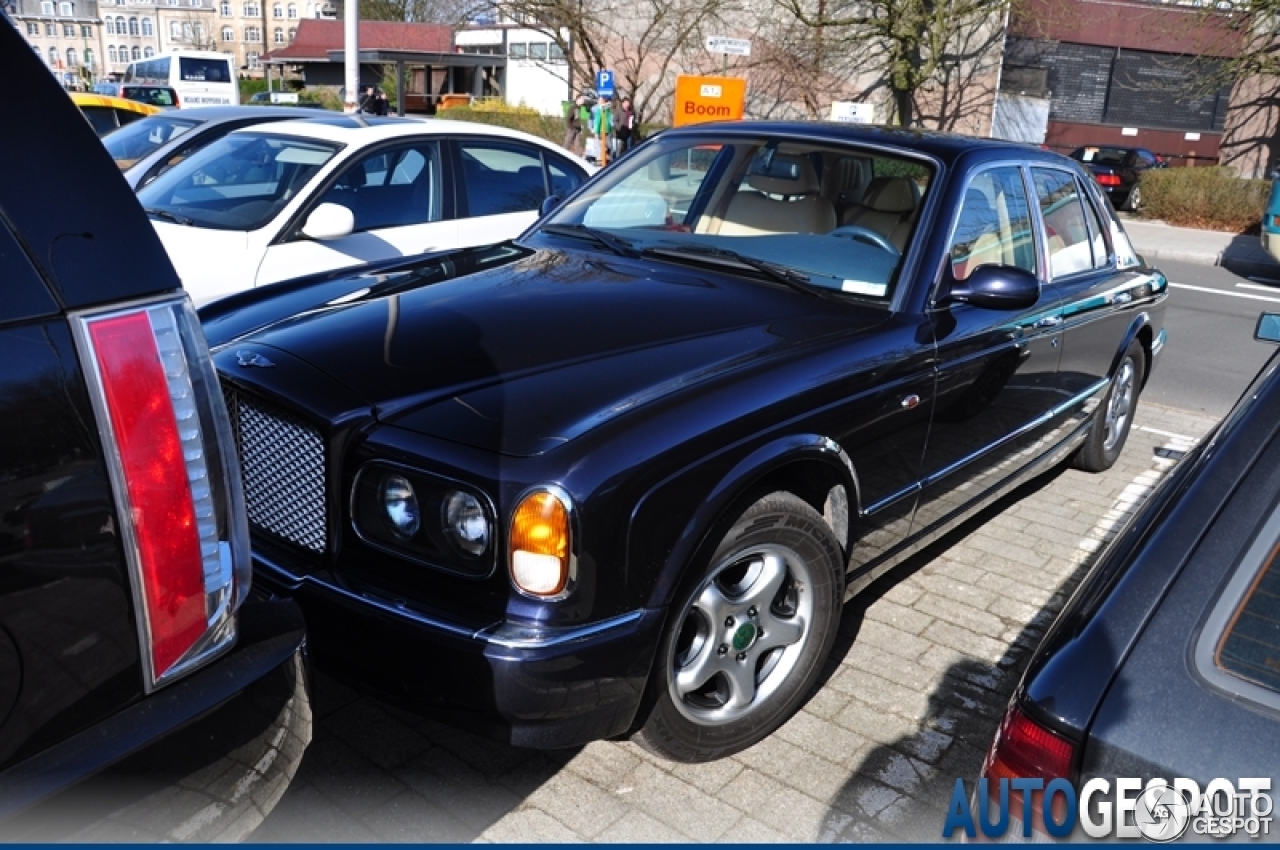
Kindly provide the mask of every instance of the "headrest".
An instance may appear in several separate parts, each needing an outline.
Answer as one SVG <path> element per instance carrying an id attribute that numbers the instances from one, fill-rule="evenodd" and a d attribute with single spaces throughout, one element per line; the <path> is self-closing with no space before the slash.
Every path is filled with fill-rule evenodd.
<path id="1" fill-rule="evenodd" d="M 862 204 L 876 211 L 890 213 L 905 213 L 913 211 L 916 205 L 916 195 L 914 185 L 907 177 L 876 177 L 871 180 Z"/>
<path id="2" fill-rule="evenodd" d="M 775 155 L 767 161 L 763 158 L 758 158 L 752 163 L 747 180 L 749 186 L 755 190 L 769 194 L 791 196 L 818 192 L 820 187 L 816 171 L 810 161 L 805 157 L 782 155 Z"/>

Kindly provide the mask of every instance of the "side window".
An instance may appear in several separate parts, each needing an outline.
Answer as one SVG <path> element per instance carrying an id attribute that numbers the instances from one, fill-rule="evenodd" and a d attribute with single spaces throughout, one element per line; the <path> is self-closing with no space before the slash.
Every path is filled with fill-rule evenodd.
<path id="1" fill-rule="evenodd" d="M 336 203 L 351 210 L 355 219 L 355 232 L 420 224 L 441 220 L 442 205 L 439 149 L 435 142 L 419 142 L 409 145 L 384 149 L 348 164 L 317 203 Z"/>
<path id="2" fill-rule="evenodd" d="M 546 184 L 540 151 L 533 147 L 510 143 L 479 141 L 460 143 L 459 147 L 462 164 L 461 178 L 465 188 L 468 214 L 473 217 L 538 210 L 547 193 Z"/>
<path id="3" fill-rule="evenodd" d="M 550 176 L 551 193 L 564 199 L 581 185 L 582 179 L 575 169 L 570 169 L 555 161 L 552 157 L 548 157 L 547 165 Z"/>
<path id="4" fill-rule="evenodd" d="M 1144 150 L 1138 150 L 1137 153 L 1138 165 L 1141 167 L 1153 167 L 1157 162 L 1157 158 L 1150 151 Z"/>
<path id="5" fill-rule="evenodd" d="M 1111 263 L 1102 223 L 1096 208 L 1090 201 L 1087 192 L 1081 191 L 1081 197 L 1084 205 L 1092 249 L 1093 268 L 1098 269 L 1105 268 Z"/>
<path id="6" fill-rule="evenodd" d="M 109 107 L 83 106 L 82 111 L 98 136 L 102 136 L 113 131 L 118 127 L 115 110 Z"/>
<path id="7" fill-rule="evenodd" d="M 1056 278 L 1093 268 L 1093 258 L 1089 233 L 1079 189 L 1072 175 L 1062 171 L 1033 168 L 1034 184 L 1044 223 L 1049 256 L 1050 276 Z"/>
<path id="8" fill-rule="evenodd" d="M 1020 171 L 1015 167 L 998 167 L 981 172 L 971 180 L 963 200 L 950 250 L 952 273 L 956 280 L 965 280 L 976 269 L 984 265 L 1001 265 L 1021 268 L 1034 274 L 1036 270 L 1035 254 L 1029 205 Z"/>

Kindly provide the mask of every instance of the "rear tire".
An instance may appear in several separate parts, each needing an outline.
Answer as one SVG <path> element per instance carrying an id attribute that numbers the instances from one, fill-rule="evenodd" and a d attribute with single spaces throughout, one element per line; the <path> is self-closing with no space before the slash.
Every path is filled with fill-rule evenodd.
<path id="1" fill-rule="evenodd" d="M 1124 206 L 1126 210 L 1135 212 L 1139 211 L 1142 201 L 1140 184 L 1135 183 L 1126 199 Z"/>
<path id="2" fill-rule="evenodd" d="M 1073 458 L 1073 465 L 1088 472 L 1101 472 L 1111 468 L 1120 456 L 1131 427 L 1145 373 L 1145 353 L 1140 343 L 1136 339 L 1130 343 L 1117 367 L 1106 394 L 1094 413 L 1088 436 Z"/>
<path id="3" fill-rule="evenodd" d="M 751 504 L 723 537 L 707 564 L 685 592 L 677 596 L 658 654 L 650 685 L 656 695 L 652 711 L 634 740 L 653 753 L 679 762 L 704 762 L 728 756 L 761 741 L 790 718 L 808 696 L 833 645 L 840 616 L 844 586 L 844 561 L 839 543 L 819 512 L 791 493 L 775 492 Z"/>

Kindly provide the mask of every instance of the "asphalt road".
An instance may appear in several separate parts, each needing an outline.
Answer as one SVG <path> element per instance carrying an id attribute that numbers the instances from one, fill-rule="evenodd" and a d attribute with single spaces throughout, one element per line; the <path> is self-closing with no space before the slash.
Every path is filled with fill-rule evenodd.
<path id="1" fill-rule="evenodd" d="M 1218 417 L 1224 416 L 1272 352 L 1272 346 L 1252 339 L 1258 315 L 1264 311 L 1280 311 L 1280 281 L 1269 283 L 1245 278 L 1218 267 L 1166 260 L 1158 264 L 1172 285 L 1166 322 L 1170 340 L 1142 398 L 1161 404 Z"/>

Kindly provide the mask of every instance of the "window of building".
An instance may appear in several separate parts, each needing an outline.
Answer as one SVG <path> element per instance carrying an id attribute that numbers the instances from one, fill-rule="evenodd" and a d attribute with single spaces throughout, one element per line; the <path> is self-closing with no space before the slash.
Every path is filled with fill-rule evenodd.
<path id="1" fill-rule="evenodd" d="M 272 8 L 273 18 L 278 19 L 282 19 L 284 15 L 282 5 L 278 3 L 275 3 Z"/>
<path id="2" fill-rule="evenodd" d="M 534 42 L 529 44 L 529 58 L 536 61 L 545 61 L 547 58 L 547 43 L 543 42 Z"/>
<path id="3" fill-rule="evenodd" d="M 82 39 L 88 39 L 93 37 L 92 25 L 81 25 L 80 30 Z"/>
<path id="4" fill-rule="evenodd" d="M 94 51 L 90 48 L 86 48 L 84 52 L 84 63 L 85 67 L 92 71 L 96 69 L 96 57 Z"/>
<path id="5" fill-rule="evenodd" d="M 232 17 L 231 4 L 228 2 L 222 2 L 220 5 L 220 15 L 224 17 Z"/>
<path id="6" fill-rule="evenodd" d="M 111 35 L 115 34 L 115 30 L 114 19 L 109 16 L 105 17 L 103 22 L 104 28 L 104 34 Z"/>
<path id="7" fill-rule="evenodd" d="M 50 47 L 48 51 L 48 58 L 49 66 L 55 69 L 60 67 L 60 62 L 59 53 L 56 47 Z"/>
<path id="8" fill-rule="evenodd" d="M 567 60 L 563 49 L 559 44 L 551 43 L 548 48 L 548 58 L 550 62 L 558 64 L 566 64 Z"/>
<path id="9" fill-rule="evenodd" d="M 142 51 L 137 45 L 133 45 L 130 51 L 130 56 L 132 61 L 138 61 L 142 59 Z"/>
<path id="10" fill-rule="evenodd" d="M 291 44 L 296 37 L 297 28 L 289 28 L 288 33 L 288 39 Z"/>
<path id="11" fill-rule="evenodd" d="M 116 47 L 113 45 L 109 45 L 107 49 L 107 55 L 109 64 L 118 64 L 118 59 Z"/>
<path id="12" fill-rule="evenodd" d="M 250 69 L 260 69 L 260 53 L 252 51 L 247 54 L 247 64 Z"/>
<path id="13" fill-rule="evenodd" d="M 261 32 L 259 28 L 255 26 L 245 27 L 244 34 L 244 38 L 247 43 L 261 43 L 262 39 Z"/>
<path id="14" fill-rule="evenodd" d="M 251 2 L 243 4 L 243 16 L 253 18 L 260 17 L 261 13 L 261 9 L 259 5 Z"/>
<path id="15" fill-rule="evenodd" d="M 143 18 L 141 22 L 141 27 L 142 35 L 147 36 L 153 36 L 154 34 L 153 24 L 150 18 Z"/>
<path id="16" fill-rule="evenodd" d="M 46 15 L 53 15 L 55 6 L 52 0 L 44 0 L 41 4 L 41 14 Z"/>
<path id="17" fill-rule="evenodd" d="M 170 26 L 170 37 L 173 39 L 177 39 L 181 37 L 181 24 L 177 21 L 171 21 Z"/>
<path id="18" fill-rule="evenodd" d="M 69 2 L 63 2 L 59 4 L 60 14 L 63 16 L 69 17 L 74 15 L 74 10 L 73 3 Z"/>
<path id="19" fill-rule="evenodd" d="M 521 42 L 519 43 L 510 43 L 508 46 L 508 54 L 511 59 L 525 59 L 528 54 L 528 44 Z"/>
<path id="20" fill-rule="evenodd" d="M 135 36 L 140 35 L 139 23 L 138 18 L 128 18 L 128 31 L 130 35 Z"/>
<path id="21" fill-rule="evenodd" d="M 234 29 L 229 26 L 224 26 L 221 31 L 221 37 L 223 42 L 231 43 L 235 41 Z"/>
<path id="22" fill-rule="evenodd" d="M 28 22 L 26 26 L 27 34 L 29 36 L 40 36 L 40 29 L 38 23 L 32 22 Z"/>
<path id="23" fill-rule="evenodd" d="M 79 55 L 75 48 L 68 48 L 66 52 L 66 62 L 68 68 L 74 69 L 79 67 Z"/>
<path id="24" fill-rule="evenodd" d="M 290 19 L 297 19 L 298 15 L 298 10 L 296 4 L 289 4 L 287 8 L 287 17 Z"/>
<path id="25" fill-rule="evenodd" d="M 191 23 L 184 23 L 182 27 L 182 34 L 184 39 L 188 41 L 192 41 L 194 37 L 194 29 Z"/>
<path id="26" fill-rule="evenodd" d="M 57 31 L 56 24 L 52 23 L 47 23 L 45 29 L 46 36 L 52 37 L 56 37 Z"/>
<path id="27" fill-rule="evenodd" d="M 147 46 L 142 53 L 142 58 L 151 58 L 155 56 L 155 50 L 152 46 Z M 134 51 L 135 60 L 137 57 L 137 49 L 135 46 Z"/>
<path id="28" fill-rule="evenodd" d="M 75 38 L 76 29 L 74 24 L 63 24 L 63 36 L 67 38 Z"/>
<path id="29" fill-rule="evenodd" d="M 278 27 L 273 30 L 273 44 L 282 45 L 286 43 L 283 29 Z"/>

